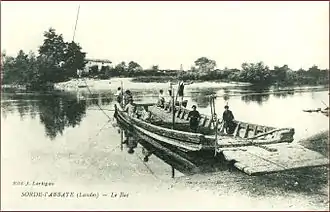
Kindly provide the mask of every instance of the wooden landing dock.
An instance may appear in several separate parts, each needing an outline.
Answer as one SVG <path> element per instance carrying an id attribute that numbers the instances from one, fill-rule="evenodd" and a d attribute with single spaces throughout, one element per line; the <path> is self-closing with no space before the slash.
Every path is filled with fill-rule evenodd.
<path id="1" fill-rule="evenodd" d="M 259 174 L 276 172 L 300 168 L 309 167 L 315 167 L 320 166 L 329 165 L 329 159 L 325 157 L 321 154 L 314 151 L 308 149 L 302 146 L 297 144 L 292 144 L 283 143 L 279 144 L 273 144 L 265 146 L 251 146 L 236 148 L 226 148 L 218 149 L 218 152 L 223 154 L 226 160 L 233 162 L 234 166 L 240 170 L 250 175 L 254 175 Z"/>

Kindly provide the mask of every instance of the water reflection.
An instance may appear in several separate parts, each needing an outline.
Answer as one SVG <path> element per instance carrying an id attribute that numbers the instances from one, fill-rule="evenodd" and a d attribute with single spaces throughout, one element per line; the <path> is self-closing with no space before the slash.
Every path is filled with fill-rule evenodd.
<path id="1" fill-rule="evenodd" d="M 216 94 L 216 91 L 220 89 L 217 88 L 209 88 L 205 89 L 195 89 L 191 91 L 188 95 L 190 95 L 192 101 L 196 102 L 198 108 L 205 108 L 209 106 L 209 96 L 213 94 Z"/>
<path id="2" fill-rule="evenodd" d="M 274 92 L 273 96 L 279 98 L 287 98 L 285 97 L 293 96 L 295 94 L 294 91 L 295 90 L 289 90 L 291 91 L 287 91 L 275 93 Z"/>
<path id="3" fill-rule="evenodd" d="M 256 102 L 260 105 L 262 105 L 262 103 L 268 100 L 270 95 L 268 94 L 253 94 L 251 95 L 245 95 L 241 97 L 241 100 L 247 103 L 254 102 Z"/>
<path id="4" fill-rule="evenodd" d="M 214 155 L 207 152 L 199 151 L 201 152 L 185 152 L 181 151 L 176 147 L 160 142 L 148 137 L 141 137 L 135 133 L 129 130 L 129 128 L 118 123 L 118 127 L 121 132 L 124 132 L 124 135 L 122 143 L 124 144 L 127 150 L 127 154 L 137 154 L 136 151 L 140 149 L 144 159 L 140 158 L 147 166 L 148 161 L 153 160 L 153 157 L 157 157 L 170 166 L 181 173 L 187 175 L 198 173 L 213 172 L 223 170 L 227 170 L 232 168 L 231 164 L 222 157 L 214 157 Z M 138 148 L 139 144 L 143 148 Z"/>
<path id="5" fill-rule="evenodd" d="M 108 105 L 112 103 L 113 96 L 105 93 L 91 94 L 82 94 L 60 93 L 34 94 L 34 95 L 26 93 L 6 93 L 2 95 L 1 109 L 2 107 L 2 115 L 5 119 L 9 113 L 17 112 L 22 120 L 24 120 L 26 116 L 30 116 L 30 118 L 34 119 L 39 116 L 40 123 L 44 125 L 46 135 L 53 140 L 57 135 L 62 134 L 65 128 L 78 126 L 86 114 L 87 107 L 99 104 L 100 105 Z"/>

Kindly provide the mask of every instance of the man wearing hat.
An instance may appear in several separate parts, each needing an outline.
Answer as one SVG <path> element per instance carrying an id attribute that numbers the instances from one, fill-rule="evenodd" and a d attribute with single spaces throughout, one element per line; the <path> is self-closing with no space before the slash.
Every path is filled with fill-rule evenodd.
<path id="1" fill-rule="evenodd" d="M 227 105 L 223 108 L 225 108 L 225 111 L 223 113 L 223 121 L 224 123 L 223 128 L 225 129 L 227 134 L 231 133 L 230 132 L 231 125 L 232 127 L 233 125 L 234 116 L 232 112 L 232 111 L 229 110 L 229 106 Z"/>
<path id="2" fill-rule="evenodd" d="M 191 132 L 192 132 L 196 133 L 197 131 L 200 118 L 200 114 L 199 113 L 196 109 L 196 105 L 193 105 L 192 108 L 193 110 L 189 112 L 188 117 L 189 119 L 190 117 L 190 126 Z"/>

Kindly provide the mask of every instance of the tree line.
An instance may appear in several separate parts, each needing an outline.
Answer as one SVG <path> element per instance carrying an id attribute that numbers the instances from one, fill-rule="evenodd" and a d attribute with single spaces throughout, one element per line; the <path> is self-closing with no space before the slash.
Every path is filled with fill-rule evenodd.
<path id="1" fill-rule="evenodd" d="M 157 64 L 145 70 L 141 65 L 134 61 L 126 62 L 121 62 L 117 65 L 87 66 L 86 53 L 82 51 L 82 47 L 78 44 L 72 41 L 68 42 L 64 41 L 62 34 L 57 34 L 55 29 L 51 28 L 44 32 L 44 40 L 42 44 L 38 49 L 37 55 L 32 52 L 26 53 L 20 49 L 16 57 L 7 56 L 5 52 L 2 52 L 2 84 L 10 84 L 25 85 L 34 89 L 43 88 L 57 82 L 62 82 L 78 77 L 77 70 L 81 70 L 80 77 L 89 77 L 103 79 L 108 79 L 112 77 L 135 77 L 139 80 L 144 81 L 168 78 L 183 80 L 198 80 L 205 81 L 214 80 L 229 81 L 248 82 L 254 84 L 264 84 L 269 85 L 273 84 L 286 85 L 303 85 L 328 84 L 329 78 L 329 69 L 320 69 L 316 66 L 313 66 L 307 70 L 302 69 L 296 70 L 292 70 L 286 65 L 270 68 L 262 62 L 254 63 L 243 63 L 240 69 L 216 69 L 217 65 L 215 61 L 206 57 L 201 57 L 194 61 L 194 65 L 188 70 L 161 70 Z"/>
<path id="2" fill-rule="evenodd" d="M 52 85 L 53 83 L 65 81 L 77 76 L 77 70 L 84 68 L 86 63 L 85 59 L 86 53 L 81 51 L 82 49 L 79 44 L 72 41 L 68 42 L 64 41 L 62 34 L 56 34 L 55 29 L 51 28 L 49 30 L 44 32 L 44 40 L 42 44 L 38 49 L 38 53 L 37 55 L 32 51 L 27 54 L 22 50 L 19 51 L 16 57 L 7 56 L 3 51 L 1 56 L 2 62 L 2 84 L 8 84 L 25 85 L 34 89 L 41 88 Z"/>
<path id="3" fill-rule="evenodd" d="M 180 73 L 179 78 L 183 80 L 220 80 L 227 81 L 248 82 L 254 84 L 271 85 L 275 84 L 280 85 L 327 85 L 329 81 L 329 69 L 321 69 L 315 65 L 306 70 L 302 69 L 296 70 L 289 69 L 288 65 L 276 66 L 272 69 L 270 68 L 262 62 L 254 63 L 244 63 L 241 65 L 241 69 L 230 69 L 226 68 L 221 70 L 219 69 L 215 69 L 216 64 L 215 61 L 203 57 L 195 61 L 195 66 L 191 68 L 191 70 L 187 72 Z"/>

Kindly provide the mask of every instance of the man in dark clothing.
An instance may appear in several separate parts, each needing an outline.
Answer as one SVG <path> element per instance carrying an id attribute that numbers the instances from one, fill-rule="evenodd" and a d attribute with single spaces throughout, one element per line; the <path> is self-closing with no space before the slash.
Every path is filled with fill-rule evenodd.
<path id="1" fill-rule="evenodd" d="M 233 125 L 234 116 L 232 112 L 232 111 L 229 110 L 229 106 L 226 105 L 224 108 L 225 108 L 225 112 L 224 110 L 223 115 L 224 126 L 223 126 L 226 131 L 227 135 L 228 134 L 232 131 L 230 130 Z"/>
<path id="2" fill-rule="evenodd" d="M 192 106 L 193 110 L 189 112 L 188 117 L 189 119 L 190 117 L 190 126 L 191 132 L 192 132 L 196 133 L 197 131 L 200 118 L 200 114 L 199 113 L 196 109 L 196 106 L 194 105 Z"/>
<path id="3" fill-rule="evenodd" d="M 184 93 L 184 83 L 182 80 L 179 84 L 178 88 L 178 92 L 180 107 L 182 106 L 182 105 Z"/>

